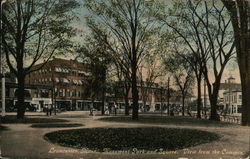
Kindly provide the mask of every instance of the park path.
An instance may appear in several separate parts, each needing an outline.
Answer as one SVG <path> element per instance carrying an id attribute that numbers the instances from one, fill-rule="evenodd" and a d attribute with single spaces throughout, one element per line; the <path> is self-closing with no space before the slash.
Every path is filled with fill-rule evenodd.
<path id="1" fill-rule="evenodd" d="M 126 123 L 104 122 L 96 120 L 101 117 L 96 116 L 90 117 L 86 116 L 84 117 L 80 116 L 76 117 L 62 116 L 59 115 L 53 118 L 62 118 L 70 121 L 70 123 L 80 123 L 86 125 L 81 128 L 106 127 L 150 127 L 154 126 L 174 128 L 191 128 L 208 131 L 215 132 L 223 136 L 220 140 L 213 142 L 192 147 L 185 150 L 179 150 L 175 152 L 168 152 L 168 154 L 132 154 L 120 153 L 118 154 L 108 153 L 88 152 L 84 150 L 78 150 L 49 143 L 43 139 L 44 134 L 54 131 L 59 130 L 74 129 L 72 128 L 30 128 L 31 124 L 5 124 L 3 125 L 9 128 L 5 131 L 0 131 L 0 147 L 2 156 L 6 158 L 27 159 L 76 159 L 116 159 L 120 158 L 129 159 L 177 159 L 183 157 L 190 159 L 202 158 L 209 159 L 243 159 L 243 154 L 249 153 L 250 145 L 250 128 L 248 127 L 237 126 L 225 127 L 198 127 L 167 125 L 138 124 L 132 123 Z"/>

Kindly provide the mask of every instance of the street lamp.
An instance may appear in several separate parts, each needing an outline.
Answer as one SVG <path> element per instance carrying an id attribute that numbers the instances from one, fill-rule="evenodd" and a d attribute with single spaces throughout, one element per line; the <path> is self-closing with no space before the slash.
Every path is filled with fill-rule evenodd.
<path id="1" fill-rule="evenodd" d="M 2 32 L 3 34 L 2 27 L 2 13 L 3 13 L 2 11 L 3 7 L 2 9 L 3 4 L 7 1 L 5 0 L 0 0 L 1 1 L 0 16 L 0 72 L 2 84 L 1 87 L 2 85 L 2 115 L 4 118 L 5 114 L 5 79 L 3 70 L 2 57 L 2 36 L 3 38 Z"/>
<path id="2" fill-rule="evenodd" d="M 168 77 L 168 87 L 167 85 L 168 89 L 167 92 L 167 96 L 168 110 L 168 116 L 170 116 L 170 77 Z"/>

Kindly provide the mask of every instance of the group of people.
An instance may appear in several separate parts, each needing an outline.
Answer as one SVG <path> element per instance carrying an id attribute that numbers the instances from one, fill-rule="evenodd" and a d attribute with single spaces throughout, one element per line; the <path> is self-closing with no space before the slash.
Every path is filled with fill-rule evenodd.
<path id="1" fill-rule="evenodd" d="M 112 106 L 114 107 L 109 106 L 105 106 L 104 114 L 109 115 L 113 112 L 116 116 L 118 107 L 116 103 Z M 90 110 L 90 114 L 88 115 L 92 116 L 95 114 L 93 114 L 95 110 L 96 109 L 91 108 Z"/>
<path id="2" fill-rule="evenodd" d="M 111 106 L 106 106 L 105 109 L 105 114 L 108 115 L 109 115 L 113 112 L 116 116 L 117 112 L 118 106 L 115 102 L 113 106 L 113 111 Z"/>
<path id="3" fill-rule="evenodd" d="M 52 106 L 50 105 L 46 105 L 45 107 L 46 111 L 46 115 L 49 116 L 53 115 L 52 114 Z"/>

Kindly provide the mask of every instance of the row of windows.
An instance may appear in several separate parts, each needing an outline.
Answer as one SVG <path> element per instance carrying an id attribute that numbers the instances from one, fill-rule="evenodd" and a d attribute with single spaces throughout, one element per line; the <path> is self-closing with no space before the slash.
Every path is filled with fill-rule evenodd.
<path id="1" fill-rule="evenodd" d="M 79 86 L 83 85 L 84 81 L 82 80 L 71 79 L 73 80 L 65 78 L 54 78 L 54 82 L 59 83 L 66 84 L 70 84 L 79 85 Z M 45 83 L 50 82 L 48 83 L 52 82 L 52 78 L 40 78 L 42 79 L 34 80 L 35 83 L 47 84 Z"/>
<path id="2" fill-rule="evenodd" d="M 238 95 L 238 99 L 237 100 L 237 95 L 232 95 L 228 96 L 225 96 L 225 102 L 229 102 L 230 99 L 230 102 L 237 103 L 237 102 L 241 102 L 242 96 L 243 95 Z"/>
<path id="3" fill-rule="evenodd" d="M 83 93 L 82 95 L 81 91 L 76 90 L 64 89 L 59 89 L 55 88 L 55 95 L 61 97 L 83 97 Z"/>
<path id="4" fill-rule="evenodd" d="M 74 70 L 67 68 L 55 67 L 54 71 L 57 73 L 70 75 L 83 77 L 84 76 L 88 76 L 91 74 L 89 73 L 84 71 L 78 70 Z M 45 74 L 49 72 L 52 72 L 52 68 L 43 68 L 45 69 L 41 69 L 35 72 L 37 74 Z"/>

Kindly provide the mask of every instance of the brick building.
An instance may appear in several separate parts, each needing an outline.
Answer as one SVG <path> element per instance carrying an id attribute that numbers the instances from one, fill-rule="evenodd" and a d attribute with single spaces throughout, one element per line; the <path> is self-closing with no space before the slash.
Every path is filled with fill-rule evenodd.
<path id="1" fill-rule="evenodd" d="M 92 102 L 86 93 L 86 81 L 91 75 L 89 66 L 83 63 L 79 62 L 75 60 L 70 60 L 58 58 L 53 57 L 50 61 L 33 66 L 33 72 L 29 74 L 26 78 L 26 90 L 28 95 L 25 97 L 25 101 L 30 105 L 35 107 L 37 111 L 43 111 L 43 108 L 51 105 L 56 107 L 61 110 L 89 110 L 92 106 Z M 148 93 L 146 101 L 146 111 L 160 111 L 161 109 L 165 110 L 167 103 L 167 89 L 160 88 L 156 82 L 151 88 L 146 89 Z M 125 89 L 121 88 L 116 95 L 115 92 L 107 92 L 106 95 L 105 104 L 112 107 L 116 102 L 121 110 L 124 109 L 125 104 L 123 96 L 121 92 Z M 7 90 L 7 97 L 15 106 L 16 98 L 15 93 L 17 88 L 16 81 L 11 81 Z M 171 106 L 175 107 L 181 105 L 181 95 L 176 91 L 173 95 L 172 93 L 169 101 Z M 142 88 L 138 83 L 139 101 L 139 106 L 142 112 L 145 110 L 142 97 L 143 95 L 142 91 L 145 91 L 145 88 Z M 101 105 L 101 99 L 94 100 L 93 107 L 100 111 Z M 132 93 L 130 88 L 129 97 L 129 104 L 132 105 Z M 190 99 L 187 99 L 188 104 Z"/>
<path id="2" fill-rule="evenodd" d="M 52 57 L 54 58 L 46 63 L 37 64 L 33 68 L 34 72 L 28 75 L 26 79 L 26 84 L 34 85 L 38 85 L 49 86 L 53 88 L 52 92 L 48 90 L 36 90 L 33 95 L 37 101 L 42 98 L 52 98 L 54 104 L 55 103 L 57 108 L 63 110 L 88 110 L 90 106 L 90 102 L 84 98 L 84 84 L 86 80 L 90 74 L 88 68 L 86 64 L 78 62 L 77 60 L 69 60 L 58 58 Z M 43 103 L 40 102 L 39 106 L 43 108 Z"/>

